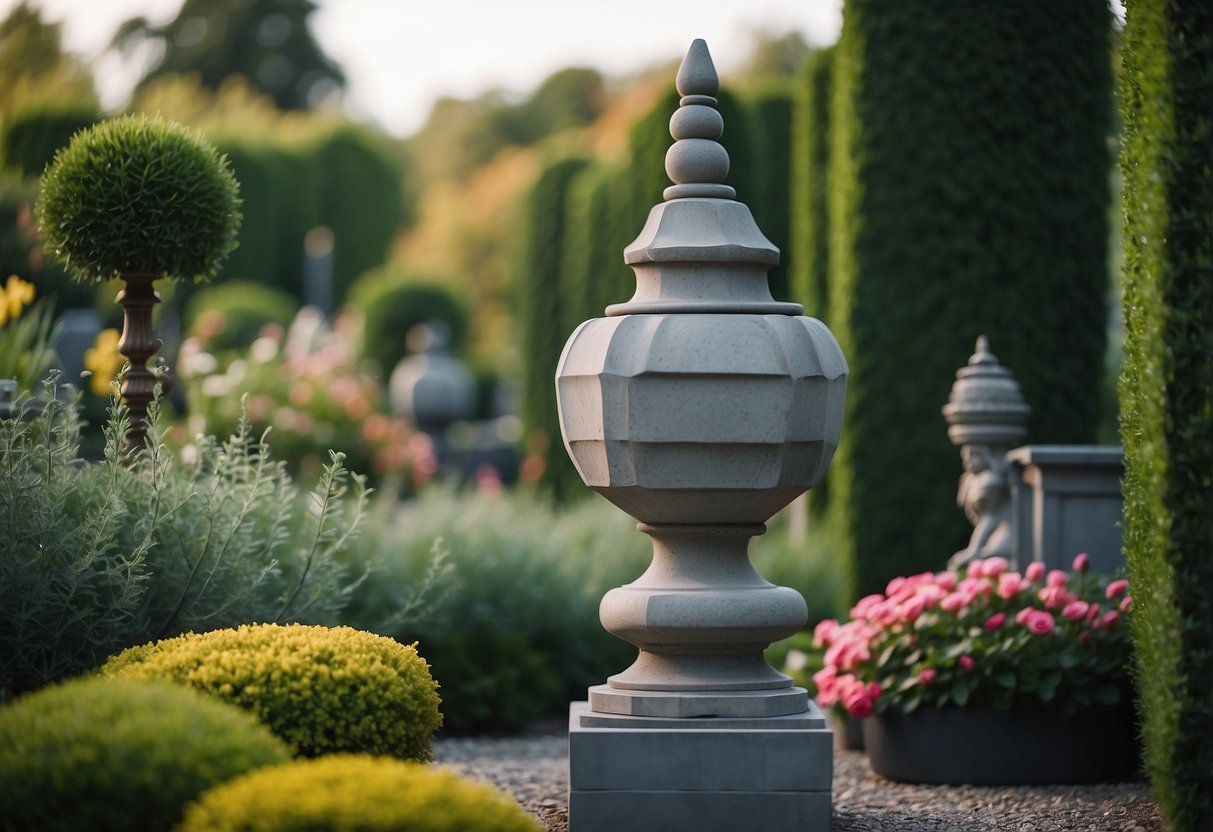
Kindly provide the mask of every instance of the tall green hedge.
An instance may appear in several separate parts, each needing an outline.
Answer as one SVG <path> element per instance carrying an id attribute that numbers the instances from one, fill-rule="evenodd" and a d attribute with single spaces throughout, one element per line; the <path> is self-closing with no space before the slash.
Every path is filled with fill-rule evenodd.
<path id="1" fill-rule="evenodd" d="M 780 262 L 768 271 L 768 282 L 774 299 L 785 301 L 792 298 L 789 284 L 790 252 L 790 224 L 791 162 L 793 99 L 790 88 L 780 85 L 761 88 L 753 95 L 751 113 L 756 126 L 755 135 L 757 146 L 754 151 L 761 164 L 762 197 L 743 199 L 750 207 L 760 229 L 770 241 L 780 249 Z"/>
<path id="2" fill-rule="evenodd" d="M 29 103 L 3 115 L 0 125 L 0 168 L 16 170 L 27 176 L 39 176 L 51 161 L 56 151 L 67 146 L 71 138 L 80 130 L 91 126 L 101 119 L 101 115 L 94 103 L 81 101 L 52 99 Z"/>
<path id="3" fill-rule="evenodd" d="M 555 371 L 564 343 L 572 332 L 564 330 L 565 305 L 574 302 L 563 295 L 561 272 L 569 239 L 567 204 L 572 183 L 590 162 L 582 157 L 566 157 L 549 162 L 526 197 L 522 208 L 521 237 L 513 277 L 523 362 L 522 416 L 527 430 L 542 430 L 550 442 L 547 454 L 547 480 L 559 494 L 574 494 L 580 485 L 580 479 L 562 446 L 555 394 Z"/>
<path id="4" fill-rule="evenodd" d="M 1011 5 L 990 0 L 956 3 L 949 0 L 849 0 L 835 57 L 831 141 L 830 324 L 851 366 L 842 443 L 830 474 L 830 505 L 845 532 L 852 594 L 877 591 L 893 576 L 938 567 L 971 532 L 953 497 L 961 465 L 940 413 L 957 369 L 971 355 L 976 337 L 985 332 L 1001 361 L 1016 373 L 1032 410 L 1028 440 L 1038 443 L 1091 442 L 1098 421 L 1107 311 L 1107 203 L 1109 192 L 1110 13 L 1103 2 L 1067 3 L 1038 0 Z"/>
<path id="5" fill-rule="evenodd" d="M 1134 588 L 1133 630 L 1147 766 L 1159 807 L 1169 829 L 1182 832 L 1213 829 L 1213 10 L 1205 0 L 1143 0 L 1127 3 L 1122 104 L 1125 126 L 1124 156 L 1125 270 L 1124 280 L 1125 360 L 1120 381 L 1121 435 L 1125 450 L 1125 548 Z"/>
<path id="6" fill-rule="evenodd" d="M 834 46 L 812 52 L 806 60 L 797 86 L 793 122 L 793 148 L 791 156 L 791 173 L 792 187 L 790 196 L 791 234 L 789 258 L 791 298 L 805 306 L 807 315 L 828 319 L 829 219 L 828 215 L 830 99 Z"/>

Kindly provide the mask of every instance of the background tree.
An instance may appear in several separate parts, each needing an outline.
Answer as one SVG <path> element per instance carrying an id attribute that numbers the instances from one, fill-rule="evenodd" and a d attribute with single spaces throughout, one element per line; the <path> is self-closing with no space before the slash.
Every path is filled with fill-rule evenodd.
<path id="1" fill-rule="evenodd" d="M 61 24 L 45 22 L 41 10 L 21 0 L 0 23 L 0 112 L 6 111 L 16 100 L 30 93 L 32 86 L 51 88 L 59 95 L 66 94 L 75 99 L 82 99 L 95 105 L 96 101 L 91 75 L 82 61 L 75 56 L 64 52 L 61 45 Z"/>
<path id="2" fill-rule="evenodd" d="M 127 55 L 148 44 L 161 48 L 162 56 L 139 82 L 139 87 L 168 74 L 196 74 L 204 86 L 215 91 L 228 76 L 243 75 L 252 86 L 272 96 L 278 107 L 289 110 L 311 109 L 323 103 L 345 87 L 345 77 L 339 66 L 325 54 L 308 28 L 308 17 L 318 8 L 314 0 L 186 0 L 176 18 L 159 27 L 140 16 L 122 23 L 112 43 Z"/>

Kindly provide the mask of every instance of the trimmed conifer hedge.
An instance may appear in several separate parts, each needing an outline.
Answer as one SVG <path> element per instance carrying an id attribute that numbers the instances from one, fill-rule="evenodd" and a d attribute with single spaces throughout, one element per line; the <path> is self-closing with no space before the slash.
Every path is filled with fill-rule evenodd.
<path id="1" fill-rule="evenodd" d="M 807 315 L 824 319 L 828 317 L 829 219 L 828 215 L 830 99 L 834 46 L 811 52 L 806 60 L 797 86 L 793 122 L 793 150 L 791 156 L 792 188 L 790 198 L 791 229 L 790 252 L 790 286 L 792 299 L 804 305 Z"/>
<path id="2" fill-rule="evenodd" d="M 562 446 L 555 394 L 555 370 L 565 342 L 571 333 L 562 324 L 565 319 L 564 307 L 569 301 L 562 291 L 561 271 L 569 238 L 567 205 L 571 184 L 590 162 L 582 157 L 565 157 L 549 162 L 524 200 L 520 227 L 522 236 L 514 278 L 523 362 L 523 423 L 529 431 L 542 430 L 548 438 L 546 479 L 559 494 L 575 493 L 582 483 Z"/>
<path id="3" fill-rule="evenodd" d="M 1125 549 L 1135 591 L 1133 625 L 1146 765 L 1161 812 L 1170 830 L 1213 829 L 1213 465 L 1213 10 L 1205 0 L 1147 0 L 1127 4 L 1122 107 L 1126 126 L 1123 158 L 1125 223 L 1125 359 L 1119 386 L 1122 440 L 1125 448 Z"/>
<path id="4" fill-rule="evenodd" d="M 763 88 L 754 93 L 751 109 L 752 118 L 756 122 L 757 158 L 761 161 L 762 193 L 746 200 L 760 229 L 768 239 L 780 249 L 780 262 L 768 271 L 768 284 L 775 300 L 786 301 L 792 299 L 789 283 L 790 253 L 790 222 L 789 212 L 791 185 L 790 177 L 793 106 L 793 97 L 789 88 L 781 85 Z"/>
<path id="5" fill-rule="evenodd" d="M 852 595 L 879 591 L 892 576 L 938 568 L 972 531 L 954 500 L 961 463 L 940 415 L 957 367 L 963 365 L 983 332 L 1001 361 L 1015 372 L 1032 409 L 1028 440 L 1035 443 L 1080 443 L 1093 441 L 1100 411 L 1109 285 L 1107 265 L 1108 131 L 1111 110 L 1110 13 L 1103 4 L 1034 1 L 1013 6 L 991 2 L 849 0 L 835 57 L 831 141 L 830 325 L 851 365 L 842 442 L 830 473 L 830 504 L 845 535 Z"/>

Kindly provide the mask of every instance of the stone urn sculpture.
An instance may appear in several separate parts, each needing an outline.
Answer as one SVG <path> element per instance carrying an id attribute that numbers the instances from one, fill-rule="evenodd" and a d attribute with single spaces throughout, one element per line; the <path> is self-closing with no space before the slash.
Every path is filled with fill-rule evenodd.
<path id="1" fill-rule="evenodd" d="M 741 814 L 721 813 L 711 793 L 696 791 L 704 782 L 729 781 L 731 790 L 768 794 L 768 780 L 747 788 L 746 752 L 764 744 L 750 729 L 804 728 L 811 707 L 806 692 L 763 660 L 763 648 L 802 629 L 808 613 L 800 593 L 762 580 L 748 560 L 748 540 L 762 533 L 768 519 L 820 479 L 838 445 L 847 365 L 831 333 L 797 304 L 774 301 L 767 286 L 767 270 L 779 260 L 779 250 L 759 231 L 748 208 L 723 181 L 730 159 L 718 140 L 725 125 L 716 107 L 717 77 L 704 41 L 696 39 L 677 74 L 682 101 L 669 123 L 674 142 L 666 156 L 666 171 L 674 183 L 624 255 L 637 277 L 636 295 L 579 326 L 565 345 L 555 378 L 563 442 L 585 483 L 639 521 L 639 529 L 653 538 L 653 562 L 638 580 L 607 592 L 599 608 L 603 626 L 640 650 L 635 663 L 589 691 L 588 708 L 574 704 L 574 729 L 621 729 L 624 746 L 648 729 L 664 731 L 653 747 L 633 748 L 641 756 L 666 754 L 664 764 L 650 758 L 644 769 L 663 771 L 655 781 L 625 789 L 627 761 L 608 771 L 614 746 L 584 747 L 576 730 L 570 737 L 570 829 L 593 830 L 626 818 L 611 801 L 624 792 L 633 811 L 650 799 L 662 820 L 654 828 L 722 828 L 763 804 L 732 803 Z M 728 729 L 718 759 L 678 729 L 684 727 Z M 675 812 L 669 794 L 695 794 Z M 765 769 L 779 767 L 779 752 L 770 747 Z"/>

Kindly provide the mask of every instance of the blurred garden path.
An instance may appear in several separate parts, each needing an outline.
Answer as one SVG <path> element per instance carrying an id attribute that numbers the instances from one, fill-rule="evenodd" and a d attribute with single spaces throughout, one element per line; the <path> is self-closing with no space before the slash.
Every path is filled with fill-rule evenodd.
<path id="1" fill-rule="evenodd" d="M 1164 828 L 1146 782 L 1076 786 L 1021 787 L 923 786 L 894 783 L 874 775 L 862 752 L 835 751 L 833 832 L 1122 832 L 1161 832 Z M 560 724 L 553 721 L 515 738 L 441 738 L 434 743 L 438 762 L 513 793 L 523 807 L 538 817 L 551 832 L 567 831 L 567 735 Z"/>

